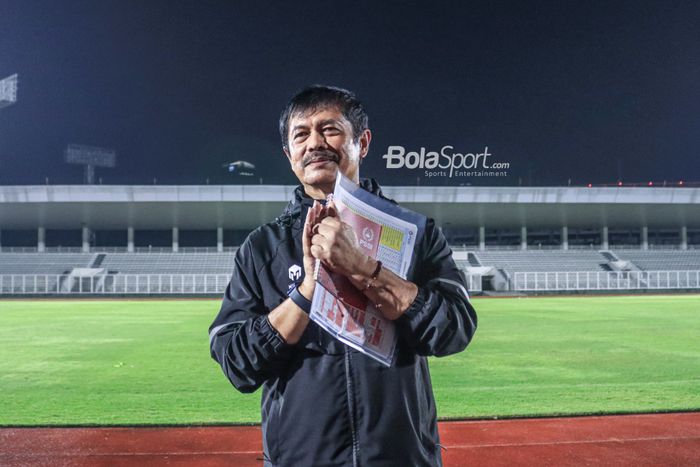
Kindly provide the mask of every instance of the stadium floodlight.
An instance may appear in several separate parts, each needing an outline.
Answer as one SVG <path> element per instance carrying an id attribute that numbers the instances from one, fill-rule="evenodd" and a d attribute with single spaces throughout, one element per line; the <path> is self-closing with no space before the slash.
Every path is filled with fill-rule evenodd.
<path id="1" fill-rule="evenodd" d="M 0 80 L 0 108 L 8 106 L 14 104 L 17 100 L 17 90 L 18 76 L 19 75 L 15 74 Z"/>
<path id="2" fill-rule="evenodd" d="M 85 184 L 94 184 L 94 167 L 107 167 L 112 168 L 116 166 L 116 150 L 75 144 L 69 144 L 65 151 L 65 162 L 73 164 L 85 165 Z"/>
<path id="3" fill-rule="evenodd" d="M 236 161 L 234 162 L 226 163 L 222 165 L 225 168 L 227 168 L 228 172 L 242 176 L 253 176 L 255 169 L 255 165 L 247 161 Z"/>

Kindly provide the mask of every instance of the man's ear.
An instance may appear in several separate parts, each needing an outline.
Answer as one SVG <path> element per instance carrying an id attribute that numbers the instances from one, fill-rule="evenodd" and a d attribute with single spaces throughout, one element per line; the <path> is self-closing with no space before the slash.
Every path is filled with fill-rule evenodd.
<path id="1" fill-rule="evenodd" d="M 289 148 L 283 147 L 283 150 L 291 165 L 291 156 L 288 149 Z"/>
<path id="2" fill-rule="evenodd" d="M 372 137 L 371 131 L 369 129 L 365 129 L 359 138 L 360 154 L 360 160 L 364 159 L 368 153 L 369 147 Z"/>

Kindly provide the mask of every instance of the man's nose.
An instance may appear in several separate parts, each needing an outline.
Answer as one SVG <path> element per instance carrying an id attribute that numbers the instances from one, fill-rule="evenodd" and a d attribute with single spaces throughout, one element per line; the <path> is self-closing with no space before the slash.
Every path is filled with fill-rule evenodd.
<path id="1" fill-rule="evenodd" d="M 325 136 L 321 131 L 312 130 L 307 141 L 308 144 L 307 149 L 310 150 L 314 150 L 327 148 L 328 146 Z"/>

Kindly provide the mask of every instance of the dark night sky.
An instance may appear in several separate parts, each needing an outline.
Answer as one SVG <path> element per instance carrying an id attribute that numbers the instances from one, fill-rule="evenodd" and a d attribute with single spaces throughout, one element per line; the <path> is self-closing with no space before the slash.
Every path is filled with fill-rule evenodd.
<path id="1" fill-rule="evenodd" d="M 223 162 L 242 159 L 254 162 L 265 183 L 295 183 L 276 134 L 278 114 L 293 92 L 308 83 L 328 83 L 353 89 L 366 104 L 374 137 L 363 175 L 373 175 L 385 184 L 415 184 L 421 170 L 387 169 L 382 156 L 390 145 L 437 150 L 449 144 L 459 152 L 481 152 L 486 145 L 495 160 L 510 162 L 509 177 L 421 179 L 421 184 L 554 185 L 615 182 L 619 176 L 626 181 L 700 180 L 700 1 L 612 2 L 368 2 L 104 1 L 52 1 L 0 0 L 0 77 L 19 72 L 19 103 L 0 110 L 0 184 L 70 183 L 82 182 L 81 168 L 64 164 L 61 155 L 68 142 L 108 147 L 118 150 L 118 168 L 98 171 L 105 184 L 164 184 L 241 183 L 220 167 Z"/>

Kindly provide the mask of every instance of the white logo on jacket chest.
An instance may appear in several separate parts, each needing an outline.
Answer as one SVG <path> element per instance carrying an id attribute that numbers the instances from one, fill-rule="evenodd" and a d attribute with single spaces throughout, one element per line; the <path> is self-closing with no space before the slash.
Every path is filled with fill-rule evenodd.
<path id="1" fill-rule="evenodd" d="M 298 265 L 295 264 L 288 268 L 288 275 L 290 280 L 295 281 L 299 280 L 301 277 L 302 268 Z"/>

